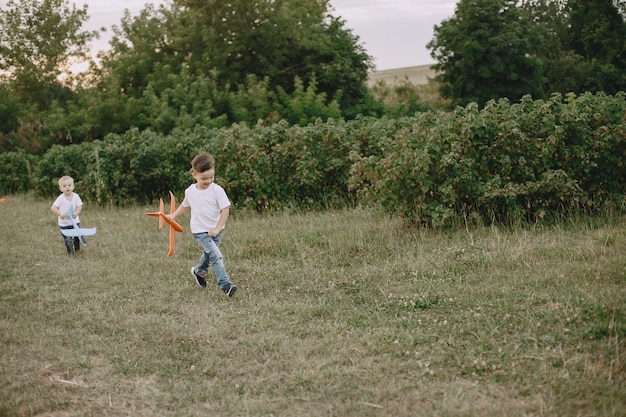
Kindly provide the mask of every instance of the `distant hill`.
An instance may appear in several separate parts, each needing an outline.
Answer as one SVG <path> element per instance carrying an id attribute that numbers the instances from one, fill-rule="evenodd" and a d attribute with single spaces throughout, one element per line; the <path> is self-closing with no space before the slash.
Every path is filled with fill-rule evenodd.
<path id="1" fill-rule="evenodd" d="M 418 85 L 423 85 L 428 84 L 428 80 L 436 75 L 435 71 L 431 69 L 430 65 L 426 65 L 376 71 L 370 73 L 368 80 L 368 85 L 373 86 L 377 81 L 382 80 L 389 86 L 407 79 L 413 84 Z"/>

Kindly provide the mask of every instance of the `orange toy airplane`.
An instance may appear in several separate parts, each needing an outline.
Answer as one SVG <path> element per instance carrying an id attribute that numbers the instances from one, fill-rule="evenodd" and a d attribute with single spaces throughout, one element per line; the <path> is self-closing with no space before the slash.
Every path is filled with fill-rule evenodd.
<path id="1" fill-rule="evenodd" d="M 164 203 L 161 197 L 160 202 L 159 212 L 145 213 L 149 216 L 159 217 L 159 229 L 163 229 L 163 222 L 165 221 L 169 226 L 169 250 L 167 256 L 172 256 L 174 252 L 175 244 L 175 231 L 179 232 L 183 232 L 183 227 L 176 222 L 171 220 L 165 215 L 164 210 Z M 174 212 L 176 208 L 175 198 L 172 192 L 169 190 L 170 198 L 170 214 Z"/>

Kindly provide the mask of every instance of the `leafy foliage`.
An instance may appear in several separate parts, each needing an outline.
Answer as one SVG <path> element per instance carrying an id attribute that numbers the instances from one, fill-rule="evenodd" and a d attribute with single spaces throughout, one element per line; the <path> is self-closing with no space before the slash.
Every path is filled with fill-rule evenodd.
<path id="1" fill-rule="evenodd" d="M 482 106 L 490 99 L 507 98 L 515 102 L 526 94 L 541 96 L 541 76 L 539 60 L 532 57 L 539 39 L 535 35 L 530 21 L 521 14 L 514 0 L 462 0 L 458 3 L 454 17 L 435 26 L 435 36 L 427 46 L 438 63 L 433 66 L 441 74 L 436 78 L 441 82 L 441 95 L 452 99 L 453 104 L 460 105 L 476 102 Z"/>
<path id="2" fill-rule="evenodd" d="M 424 88 L 413 84 L 407 79 L 395 83 L 390 86 L 383 81 L 378 81 L 371 89 L 372 94 L 380 104 L 380 115 L 384 114 L 388 116 L 397 118 L 405 116 L 413 116 L 415 113 L 430 110 L 434 107 L 431 103 L 428 105 L 422 102 L 420 95 L 420 91 Z"/>
<path id="3" fill-rule="evenodd" d="M 131 100 L 138 100 L 147 115 L 142 123 L 129 126 L 142 128 L 147 125 L 162 133 L 169 133 L 173 127 L 190 128 L 195 124 L 218 125 L 212 119 L 225 117 L 228 122 L 244 122 L 255 124 L 260 118 L 270 123 L 283 119 L 304 124 L 319 117 L 339 117 L 348 114 L 368 94 L 364 82 L 371 64 L 369 57 L 358 44 L 358 39 L 344 28 L 344 22 L 326 14 L 327 2 L 312 0 L 297 3 L 287 0 L 276 2 L 237 2 L 217 0 L 209 2 L 175 1 L 170 9 L 147 7 L 134 20 L 126 14 L 112 42 L 112 51 L 102 56 L 104 68 L 100 85 L 108 90 L 120 91 Z M 200 87 L 197 94 L 187 90 L 187 85 Z M 246 110 L 245 104 L 253 104 L 253 111 Z M 185 95 L 183 100 L 171 100 L 175 96 Z M 250 99 L 242 97 L 252 92 Z"/>
<path id="4" fill-rule="evenodd" d="M 56 193 L 56 179 L 63 175 L 73 175 L 83 198 L 105 204 L 146 203 L 166 195 L 170 189 L 179 195 L 192 181 L 188 171 L 190 160 L 202 149 L 216 156 L 216 181 L 227 189 L 236 206 L 262 211 L 293 207 L 316 209 L 355 205 L 378 205 L 411 221 L 442 225 L 457 216 L 475 216 L 486 221 L 532 220 L 572 209 L 594 210 L 608 206 L 623 208 L 626 183 L 624 162 L 626 154 L 626 95 L 622 93 L 614 96 L 587 93 L 579 96 L 554 94 L 549 100 L 533 100 L 529 95 L 513 105 L 506 99 L 489 101 L 482 110 L 474 103 L 451 112 L 425 112 L 397 119 L 360 117 L 351 122 L 331 120 L 297 127 L 284 121 L 273 124 L 259 123 L 252 127 L 240 123 L 228 128 L 175 129 L 168 135 L 134 129 L 122 135 L 110 135 L 104 140 L 65 146 L 55 145 L 41 159 L 27 159 L 24 153 L 4 153 L 0 178 L 5 178 L 0 193 L 34 189 L 39 195 L 51 197 Z"/>
<path id="5" fill-rule="evenodd" d="M 571 2 L 569 47 L 576 53 L 584 57 L 588 66 L 587 79 L 582 88 L 586 91 L 604 91 L 609 94 L 626 90 L 626 78 L 624 74 L 626 70 L 626 22 L 612 0 L 591 0 L 583 2 Z"/>
<path id="6" fill-rule="evenodd" d="M 97 34 L 93 32 L 81 32 L 80 28 L 87 17 L 87 5 L 78 10 L 74 4 L 70 9 L 68 0 L 46 0 L 42 2 L 34 0 L 9 0 L 6 4 L 6 9 L 0 9 L 0 71 L 8 75 L 16 90 L 20 90 L 22 99 L 30 103 L 35 103 L 42 108 L 50 104 L 53 99 L 63 95 L 67 96 L 71 94 L 64 89 L 58 78 L 71 63 L 73 58 L 80 58 L 87 50 L 87 43 Z"/>
<path id="7" fill-rule="evenodd" d="M 4 194 L 9 193 L 23 193 L 32 189 L 34 183 L 33 168 L 38 164 L 34 156 L 23 151 L 11 152 L 0 153 L 0 182 L 1 186 L 0 193 Z"/>
<path id="8" fill-rule="evenodd" d="M 338 102 L 334 100 L 327 104 L 325 93 L 317 94 L 317 83 L 314 77 L 305 91 L 302 81 L 297 77 L 295 81 L 295 90 L 291 95 L 286 93 L 281 87 L 278 87 L 277 95 L 278 99 L 275 107 L 280 115 L 289 123 L 303 126 L 315 122 L 318 118 L 325 120 L 332 118 L 341 118 L 341 111 Z"/>
<path id="9" fill-rule="evenodd" d="M 549 101 L 533 100 L 528 96 L 512 106 L 507 100 L 491 101 L 480 111 L 475 103 L 451 113 L 427 113 L 390 132 L 373 132 L 372 137 L 381 138 L 368 145 L 371 154 L 352 155 L 355 161 L 350 182 L 365 200 L 378 201 L 389 210 L 411 218 L 442 224 L 455 215 L 477 215 L 486 220 L 504 221 L 521 218 L 531 220 L 551 212 L 583 207 L 594 208 L 610 203 L 621 205 L 626 188 L 624 161 L 626 132 L 623 117 L 625 108 L 624 93 L 614 97 L 586 94 L 577 97 L 572 94 L 564 98 L 556 93 Z"/>
<path id="10" fill-rule="evenodd" d="M 373 64 L 358 39 L 346 26 L 346 22 L 330 14 L 330 2 L 325 0 L 235 1 L 174 0 L 156 8 L 148 3 L 136 17 L 127 12 L 115 30 L 110 50 L 99 55 L 99 64 L 92 63 L 88 73 L 74 77 L 65 72 L 68 65 L 84 58 L 85 44 L 98 33 L 78 30 L 87 17 L 87 8 L 77 9 L 64 0 L 10 0 L 0 14 L 0 82 L 0 151 L 24 150 L 39 155 L 54 146 L 102 140 L 110 133 L 122 135 L 132 129 L 149 130 L 160 135 L 170 135 L 177 130 L 213 129 L 238 124 L 271 126 L 283 120 L 304 127 L 313 123 L 367 116 L 412 117 L 418 112 L 475 102 L 481 107 L 491 100 L 519 101 L 524 95 L 545 99 L 552 92 L 603 92 L 614 95 L 625 89 L 626 56 L 624 6 L 609 0 L 578 2 L 563 0 L 466 0 L 459 2 L 455 16 L 439 24 L 430 46 L 444 99 L 425 106 L 422 91 L 407 82 L 389 87 L 377 86 L 370 90 L 365 83 Z"/>
<path id="11" fill-rule="evenodd" d="M 17 75 L 12 79 L 3 78 L 1 84 L 7 98 L 0 106 L 2 116 L 0 150 L 26 149 L 33 153 L 42 153 L 55 144 L 65 145 L 104 138 L 109 133 L 123 134 L 131 129 L 149 129 L 161 134 L 169 134 L 175 129 L 191 129 L 197 126 L 222 127 L 234 123 L 254 125 L 260 120 L 271 124 L 283 119 L 304 125 L 320 119 L 352 117 L 361 112 L 370 114 L 369 105 L 375 106 L 365 84 L 371 64 L 370 58 L 342 20 L 330 15 L 328 2 L 319 0 L 264 2 L 214 0 L 209 2 L 175 1 L 156 7 L 149 4 L 135 17 L 126 12 L 119 25 L 113 27 L 114 34 L 109 51 L 100 53 L 98 66 L 93 61 L 88 74 L 75 77 L 68 76 L 68 65 L 83 55 L 86 44 L 97 32 L 79 32 L 78 28 L 87 18 L 86 9 L 70 9 L 65 0 L 34 1 L 30 0 L 11 0 L 2 15 L 0 38 L 0 68 Z"/>
<path id="12" fill-rule="evenodd" d="M 608 0 L 578 1 L 558 0 L 527 0 L 522 2 L 522 10 L 534 23 L 535 29 L 543 39 L 536 55 L 543 62 L 544 91 L 565 93 L 572 92 L 581 93 L 585 91 L 603 91 L 608 94 L 613 94 L 626 89 L 626 79 L 622 76 L 626 68 L 626 46 L 624 42 L 626 35 L 626 23 L 623 12 L 625 3 Z"/>
<path id="13" fill-rule="evenodd" d="M 86 5 L 79 9 L 66 0 L 9 0 L 0 10 L 0 91 L 2 95 L 0 106 L 0 151 L 23 149 L 35 154 L 47 150 L 59 137 L 65 136 L 62 131 L 52 130 L 65 123 L 48 125 L 47 121 L 55 121 L 55 117 L 64 113 L 63 106 L 74 99 L 75 95 L 72 89 L 73 80 L 67 71 L 70 65 L 83 61 L 88 42 L 96 36 L 97 32 L 80 31 L 80 27 L 88 17 Z"/>

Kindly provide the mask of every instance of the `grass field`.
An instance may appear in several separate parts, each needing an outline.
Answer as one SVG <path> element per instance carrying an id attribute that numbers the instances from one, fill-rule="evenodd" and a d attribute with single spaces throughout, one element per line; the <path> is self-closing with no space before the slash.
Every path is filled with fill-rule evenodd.
<path id="1" fill-rule="evenodd" d="M 560 224 L 508 227 L 462 226 L 448 231 L 410 230 L 400 221 L 366 209 L 266 216 L 233 212 L 222 244 L 226 266 L 240 291 L 230 300 L 213 285 L 200 289 L 188 273 L 201 253 L 188 230 L 188 216 L 179 219 L 186 232 L 177 235 L 175 256 L 167 257 L 168 231 L 158 231 L 157 219 L 144 215 L 157 207 L 97 208 L 87 202 L 80 219 L 83 227 L 98 227 L 98 232 L 74 258 L 67 256 L 49 204 L 28 196 L 11 196 L 0 207 L 0 344 L 0 416 L 618 416 L 626 416 L 626 224 L 623 217 L 566 219 Z"/>

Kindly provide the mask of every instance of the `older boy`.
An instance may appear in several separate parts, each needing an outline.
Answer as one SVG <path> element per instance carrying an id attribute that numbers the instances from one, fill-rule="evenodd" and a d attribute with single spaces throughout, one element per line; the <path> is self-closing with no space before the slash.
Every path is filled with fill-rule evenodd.
<path id="1" fill-rule="evenodd" d="M 190 223 L 190 229 L 195 239 L 203 249 L 198 265 L 191 268 L 191 274 L 199 286 L 206 287 L 206 275 L 210 266 L 213 270 L 216 276 L 218 286 L 227 296 L 232 297 L 238 288 L 231 282 L 224 266 L 223 256 L 219 248 L 224 228 L 229 215 L 230 202 L 224 189 L 214 182 L 215 174 L 215 159 L 210 155 L 204 152 L 195 156 L 191 163 L 191 176 L 197 181 L 186 189 L 184 200 L 174 213 L 167 215 L 171 220 L 175 220 L 182 213 L 191 210 Z"/>

